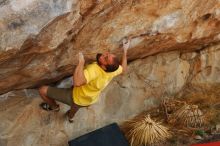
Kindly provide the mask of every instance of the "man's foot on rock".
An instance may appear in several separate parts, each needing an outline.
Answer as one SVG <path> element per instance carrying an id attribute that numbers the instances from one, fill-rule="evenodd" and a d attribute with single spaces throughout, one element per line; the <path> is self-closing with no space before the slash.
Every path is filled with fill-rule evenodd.
<path id="1" fill-rule="evenodd" d="M 39 105 L 43 110 L 50 111 L 59 112 L 60 108 L 58 104 L 55 108 L 49 107 L 51 106 L 47 103 L 44 102 Z"/>
<path id="2" fill-rule="evenodd" d="M 69 122 L 72 123 L 74 122 L 73 118 L 75 117 L 70 117 L 69 115 L 70 111 L 69 109 L 66 113 L 66 116 Z"/>

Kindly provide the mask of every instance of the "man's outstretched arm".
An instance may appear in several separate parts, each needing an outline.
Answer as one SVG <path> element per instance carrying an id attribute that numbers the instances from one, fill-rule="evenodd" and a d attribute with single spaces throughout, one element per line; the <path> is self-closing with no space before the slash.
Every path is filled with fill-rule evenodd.
<path id="1" fill-rule="evenodd" d="M 123 72 L 123 74 L 126 73 L 127 69 L 127 51 L 130 46 L 130 42 L 131 40 L 130 39 L 126 40 L 128 39 L 123 39 L 123 50 L 122 61 L 122 65 L 121 63 L 123 70 L 122 74 Z"/>
<path id="2" fill-rule="evenodd" d="M 74 86 L 79 87 L 77 86 L 81 86 L 85 84 L 86 84 L 86 79 L 84 75 L 84 72 L 83 71 L 85 62 L 84 57 L 82 53 L 79 53 L 79 62 L 75 70 L 73 77 Z"/>

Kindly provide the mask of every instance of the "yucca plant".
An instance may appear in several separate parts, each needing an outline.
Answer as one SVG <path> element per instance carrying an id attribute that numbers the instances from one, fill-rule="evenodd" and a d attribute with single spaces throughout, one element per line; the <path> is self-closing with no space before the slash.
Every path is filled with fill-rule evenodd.
<path id="1" fill-rule="evenodd" d="M 125 135 L 129 141 L 131 146 L 141 146 L 152 145 L 152 144 L 164 141 L 171 136 L 170 131 L 169 133 L 168 128 L 162 125 L 161 124 L 161 123 L 153 121 L 150 117 L 150 115 L 148 115 L 141 118 L 137 118 L 127 122 L 125 128 L 127 125 L 127 132 L 125 132 Z"/>
<path id="2" fill-rule="evenodd" d="M 183 106 L 171 115 L 169 121 L 171 122 L 169 123 L 174 123 L 183 125 L 187 127 L 191 127 L 195 128 L 200 127 L 204 124 L 204 117 L 202 112 L 198 107 L 197 105 L 190 105 L 186 104 Z"/>

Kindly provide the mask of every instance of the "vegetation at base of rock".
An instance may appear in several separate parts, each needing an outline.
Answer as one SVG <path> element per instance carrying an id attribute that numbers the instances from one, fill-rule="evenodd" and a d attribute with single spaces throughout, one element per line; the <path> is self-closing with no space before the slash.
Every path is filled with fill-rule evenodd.
<path id="1" fill-rule="evenodd" d="M 157 108 L 153 108 L 147 111 L 142 112 L 131 120 L 136 121 L 143 119 L 149 114 L 151 115 L 151 118 L 157 121 L 162 121 L 163 126 L 169 127 L 171 134 L 172 132 L 172 137 L 168 138 L 165 142 L 161 143 L 154 143 L 152 144 L 157 146 L 162 145 L 167 146 L 171 145 L 182 146 L 187 145 L 198 142 L 198 140 L 193 139 L 197 134 L 203 138 L 199 141 L 211 141 L 216 134 L 215 133 L 216 129 L 214 128 L 216 124 L 220 123 L 220 115 L 219 117 L 220 110 L 218 104 L 219 106 L 220 100 L 219 96 L 220 94 L 220 86 L 218 85 L 213 85 L 209 87 L 205 86 L 207 85 L 202 85 L 201 87 L 194 89 L 196 88 L 188 88 L 185 90 L 181 92 L 183 92 L 181 97 L 176 97 L 174 101 L 176 105 L 181 106 L 178 108 L 174 108 L 175 106 L 174 105 L 172 109 L 168 110 L 169 114 L 174 113 L 182 107 L 184 106 L 184 104 L 196 105 L 200 108 L 204 115 L 203 117 L 205 122 L 204 123 L 201 127 L 187 127 L 187 125 L 182 124 L 181 125 L 179 121 L 179 124 L 170 122 L 167 121 L 167 116 L 163 106 Z M 123 131 L 126 135 L 129 133 L 130 127 L 129 127 L 127 122 L 126 122 L 121 125 L 122 132 Z M 129 140 L 130 137 L 127 136 Z M 174 104 L 170 104 L 168 105 L 172 105 Z"/>
<path id="2" fill-rule="evenodd" d="M 138 146 L 142 145 L 145 146 L 149 144 L 152 144 L 164 141 L 169 138 L 171 137 L 171 133 L 170 133 L 168 128 L 164 126 L 160 123 L 155 121 L 150 118 L 150 115 L 148 115 L 141 118 L 137 118 L 130 121 L 127 121 L 126 126 L 127 126 L 129 130 L 126 134 L 126 136 L 132 146 Z"/>

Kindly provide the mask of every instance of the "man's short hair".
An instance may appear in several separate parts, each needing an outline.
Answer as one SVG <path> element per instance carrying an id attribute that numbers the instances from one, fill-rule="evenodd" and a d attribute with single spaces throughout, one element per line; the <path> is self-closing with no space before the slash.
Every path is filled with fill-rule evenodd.
<path id="1" fill-rule="evenodd" d="M 119 67 L 120 63 L 117 57 L 113 57 L 113 63 L 111 64 L 109 64 L 105 66 L 106 68 L 106 70 L 104 71 L 108 72 L 112 72 L 116 71 Z"/>

